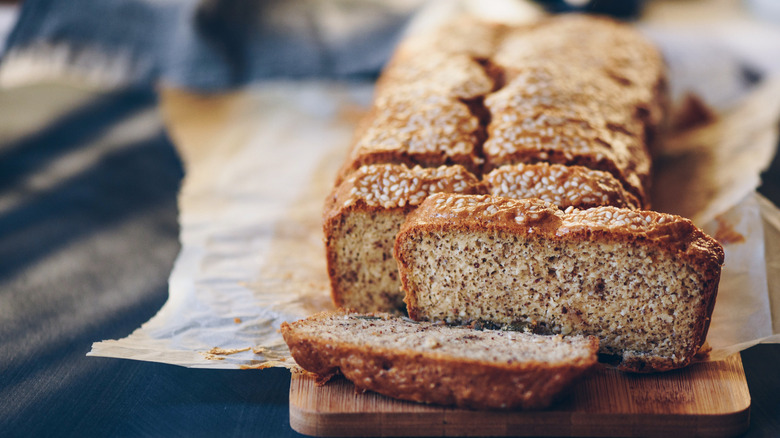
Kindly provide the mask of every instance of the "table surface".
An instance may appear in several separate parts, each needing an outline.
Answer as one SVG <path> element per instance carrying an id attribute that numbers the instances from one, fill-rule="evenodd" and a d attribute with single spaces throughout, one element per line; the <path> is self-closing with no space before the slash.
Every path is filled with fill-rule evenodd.
<path id="1" fill-rule="evenodd" d="M 289 426 L 288 397 L 290 382 L 288 370 L 202 370 L 152 363 L 84 356 L 96 340 L 122 338 L 155 314 L 167 299 L 167 279 L 179 248 L 176 197 L 183 170 L 156 111 L 156 96 L 150 91 L 125 91 L 101 94 L 54 85 L 0 92 L 0 263 L 0 436 L 298 436 Z M 753 402 L 748 437 L 780 437 L 780 345 L 759 345 L 741 353 Z M 776 158 L 760 190 L 776 203 L 780 203 L 780 161 Z"/>

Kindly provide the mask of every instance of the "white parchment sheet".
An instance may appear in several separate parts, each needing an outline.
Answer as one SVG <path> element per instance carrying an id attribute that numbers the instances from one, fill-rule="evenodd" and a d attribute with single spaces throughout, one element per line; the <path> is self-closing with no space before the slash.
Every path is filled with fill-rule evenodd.
<path id="1" fill-rule="evenodd" d="M 186 174 L 179 197 L 182 248 L 170 277 L 169 299 L 157 315 L 125 339 L 96 342 L 89 355 L 152 361 L 202 368 L 255 368 L 293 364 L 277 329 L 283 321 L 292 321 L 331 307 L 320 223 L 323 202 L 346 153 L 356 121 L 370 102 L 373 84 L 307 81 L 263 83 L 240 92 L 206 97 L 169 89 L 161 90 L 162 108 L 170 134 L 184 161 Z M 780 77 L 768 77 L 752 88 L 732 76 L 741 74 L 730 58 L 719 51 L 750 45 L 754 57 L 767 56 L 780 45 L 755 47 L 741 29 L 741 21 L 711 22 L 694 29 L 661 18 L 641 24 L 642 29 L 661 46 L 669 62 L 672 91 L 677 99 L 692 90 L 720 112 L 715 122 L 674 134 L 658 153 L 655 209 L 689 216 L 724 244 L 726 260 L 708 339 L 715 360 L 760 342 L 780 342 L 780 211 L 755 192 L 761 171 L 767 167 L 776 149 L 780 116 Z"/>

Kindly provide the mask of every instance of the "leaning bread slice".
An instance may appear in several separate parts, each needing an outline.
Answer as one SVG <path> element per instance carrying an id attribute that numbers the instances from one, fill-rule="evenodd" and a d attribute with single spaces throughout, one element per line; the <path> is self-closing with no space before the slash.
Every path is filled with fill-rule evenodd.
<path id="1" fill-rule="evenodd" d="M 479 330 L 413 321 L 384 314 L 361 314 L 338 311 L 321 313 L 304 320 L 282 325 L 281 331 L 294 359 L 303 368 L 324 377 L 340 372 L 360 389 L 373 391 L 398 399 L 479 409 L 534 409 L 548 407 L 555 397 L 596 364 L 598 347 L 596 338 L 579 336 L 546 336 L 499 330 Z"/>
<path id="2" fill-rule="evenodd" d="M 395 251 L 409 315 L 416 320 L 444 321 L 459 324 L 481 322 L 506 327 L 519 327 L 542 333 L 583 334 L 599 337 L 600 352 L 618 356 L 620 369 L 642 372 L 668 370 L 688 365 L 704 342 L 715 300 L 724 254 L 720 245 L 684 218 L 655 212 L 602 207 L 565 213 L 552 204 L 535 199 L 519 200 L 487 196 L 435 195 L 430 197 L 407 219 L 397 237 Z"/>
<path id="3" fill-rule="evenodd" d="M 392 255 L 395 236 L 408 213 L 418 206 L 429 194 L 439 192 L 474 193 L 481 189 L 477 178 L 461 166 L 443 166 L 436 168 L 407 167 L 403 165 L 382 164 L 361 167 L 338 187 L 334 191 L 326 202 L 324 217 L 324 231 L 328 272 L 330 278 L 332 298 L 336 306 L 362 311 L 381 311 L 404 310 L 403 295 L 397 273 L 397 265 Z"/>

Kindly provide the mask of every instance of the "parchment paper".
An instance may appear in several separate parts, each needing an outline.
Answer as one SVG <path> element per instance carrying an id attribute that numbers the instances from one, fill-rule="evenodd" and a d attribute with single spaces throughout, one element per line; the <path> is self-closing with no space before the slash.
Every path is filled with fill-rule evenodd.
<path id="1" fill-rule="evenodd" d="M 233 94 L 206 97 L 166 88 L 161 89 L 162 110 L 172 138 L 185 162 L 186 175 L 179 199 L 182 248 L 170 278 L 169 299 L 157 315 L 125 339 L 96 342 L 89 355 L 145 360 L 202 368 L 258 368 L 293 364 L 277 330 L 282 321 L 293 321 L 320 310 L 331 308 L 320 225 L 322 205 L 345 154 L 357 119 L 371 101 L 372 83 L 270 82 Z M 760 342 L 780 342 L 780 211 L 756 193 L 760 171 L 766 168 L 774 153 L 780 116 L 780 77 L 767 77 L 758 88 L 708 103 L 721 110 L 717 121 L 673 135 L 658 152 L 655 209 L 686 215 L 723 243 L 727 257 L 707 343 L 713 348 L 710 358 L 716 360 Z M 701 83 L 684 76 L 685 69 L 670 67 L 677 100 L 687 91 L 695 91 L 707 101 L 707 89 L 692 90 L 678 84 Z M 664 31 L 660 46 L 676 53 L 685 51 L 686 38 L 673 39 Z M 651 37 L 658 28 L 651 23 L 642 25 Z M 716 85 L 712 95 L 722 94 L 723 88 Z"/>

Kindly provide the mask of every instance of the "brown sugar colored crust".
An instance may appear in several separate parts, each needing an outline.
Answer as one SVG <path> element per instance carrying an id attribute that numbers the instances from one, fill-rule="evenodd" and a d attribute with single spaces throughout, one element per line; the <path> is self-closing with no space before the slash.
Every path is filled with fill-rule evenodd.
<path id="1" fill-rule="evenodd" d="M 655 212 L 603 207 L 565 212 L 553 205 L 536 199 L 516 200 L 487 196 L 433 195 L 408 217 L 397 236 L 394 253 L 397 260 L 410 318 L 461 324 L 477 321 L 505 327 L 530 329 L 538 332 L 593 335 L 599 338 L 601 353 L 619 356 L 621 369 L 640 372 L 669 370 L 688 365 L 704 342 L 716 296 L 724 253 L 720 245 L 684 218 Z"/>
<path id="2" fill-rule="evenodd" d="M 596 364 L 597 343 L 596 338 L 549 336 L 494 330 L 478 330 L 415 322 L 382 314 L 363 315 L 345 312 L 322 313 L 291 324 L 283 323 L 281 331 L 296 362 L 306 370 L 327 377 L 340 372 L 360 389 L 373 391 L 399 399 L 477 409 L 536 409 L 548 407 L 557 396 Z"/>
<path id="3" fill-rule="evenodd" d="M 337 307 L 346 307 L 362 311 L 403 310 L 403 294 L 400 290 L 396 263 L 391 254 L 396 235 L 407 214 L 419 205 L 429 194 L 439 192 L 468 193 L 479 193 L 481 187 L 477 178 L 460 166 L 443 166 L 436 168 L 407 167 L 403 165 L 382 164 L 362 167 L 355 172 L 330 195 L 326 203 L 323 226 L 328 271 L 331 283 L 332 298 Z"/>
<path id="4" fill-rule="evenodd" d="M 554 204 L 563 209 L 571 208 L 584 209 L 601 206 L 610 206 L 634 209 L 640 207 L 639 201 L 630 193 L 609 173 L 580 166 L 569 166 L 557 164 L 538 163 L 536 164 L 519 164 L 502 166 L 483 176 L 487 194 L 517 199 L 537 198 Z"/>

